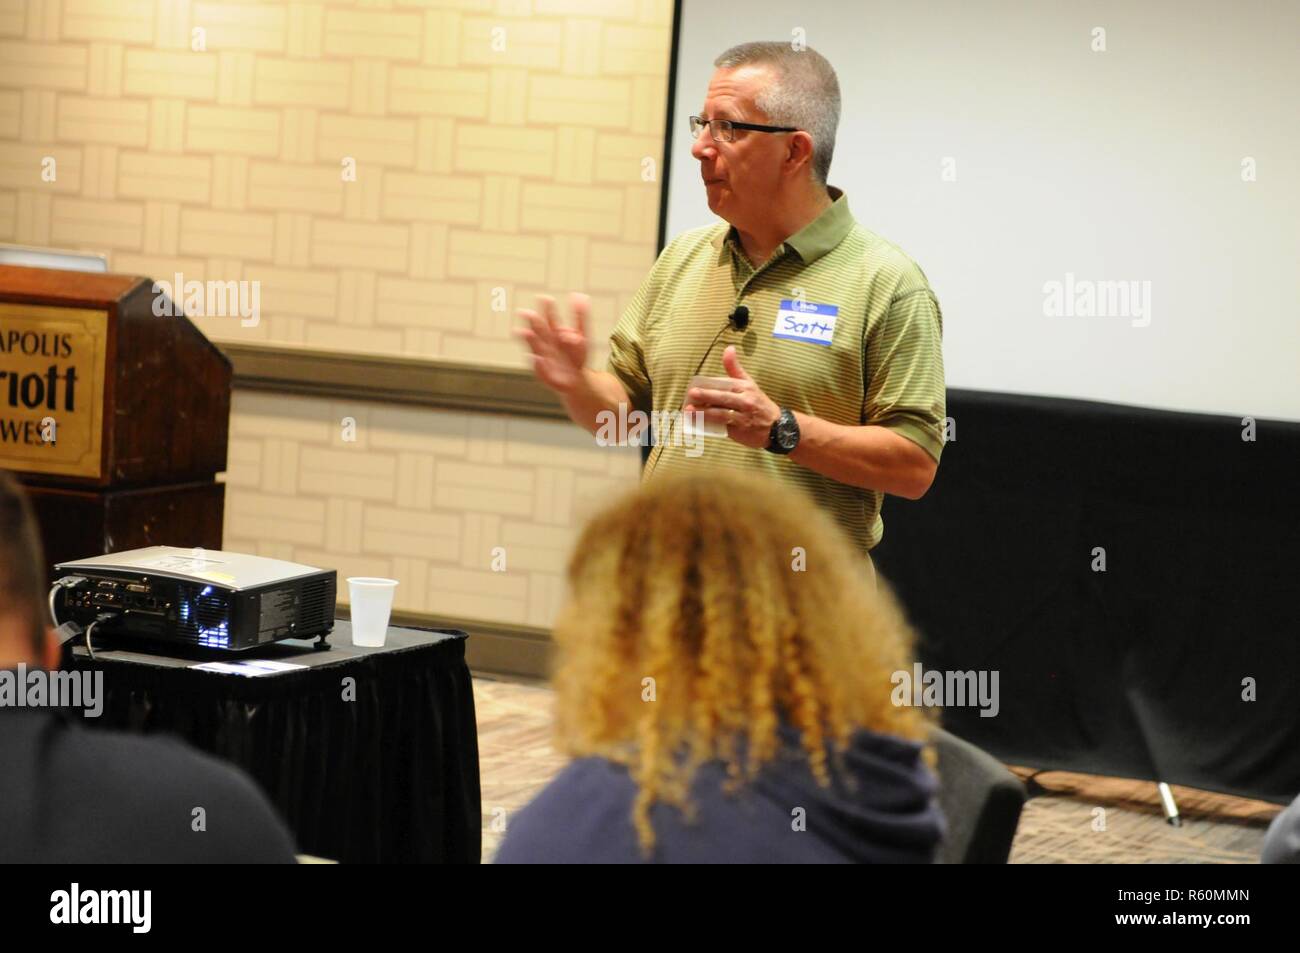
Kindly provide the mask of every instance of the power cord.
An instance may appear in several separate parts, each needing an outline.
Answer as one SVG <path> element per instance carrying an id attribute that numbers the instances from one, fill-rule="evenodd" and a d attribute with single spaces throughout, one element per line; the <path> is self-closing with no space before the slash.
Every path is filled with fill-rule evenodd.
<path id="1" fill-rule="evenodd" d="M 57 629 L 61 624 L 57 616 L 56 600 L 60 589 L 67 588 L 73 588 L 88 581 L 86 577 L 73 575 L 62 577 L 55 581 L 49 592 L 48 600 L 50 616 L 53 624 Z"/>
<path id="2" fill-rule="evenodd" d="M 100 624 L 114 619 L 118 617 L 116 613 L 100 613 L 95 620 L 87 628 L 85 632 L 85 644 L 88 654 L 92 661 L 96 658 L 92 642 L 92 634 L 96 627 Z"/>
<path id="3" fill-rule="evenodd" d="M 84 635 L 85 645 L 90 658 L 96 658 L 91 637 L 97 625 L 117 617 L 117 613 L 107 612 L 100 612 L 92 623 L 83 631 L 80 625 L 72 620 L 60 623 L 58 616 L 58 594 L 61 589 L 72 589 L 87 582 L 86 576 L 64 576 L 55 581 L 49 592 L 48 601 L 51 620 L 56 628 L 60 644 L 64 645 L 80 635 Z"/>

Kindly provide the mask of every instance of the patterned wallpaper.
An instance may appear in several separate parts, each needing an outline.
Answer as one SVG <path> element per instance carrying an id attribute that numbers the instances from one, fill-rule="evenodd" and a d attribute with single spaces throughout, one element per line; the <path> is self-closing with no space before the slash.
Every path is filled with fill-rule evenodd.
<path id="1" fill-rule="evenodd" d="M 597 507 L 637 483 L 641 458 L 635 448 L 597 448 L 588 433 L 563 422 L 236 391 L 232 416 L 224 545 L 228 549 L 339 569 L 341 601 L 347 601 L 344 576 L 369 575 L 399 579 L 396 608 L 415 612 L 549 627 L 563 592 L 563 567 L 578 529 Z"/>
<path id="2" fill-rule="evenodd" d="M 523 359 L 510 331 L 514 309 L 541 291 L 586 290 L 594 296 L 595 331 L 607 332 L 654 257 L 671 24 L 671 0 L 331 0 L 324 2 L 205 3 L 194 0 L 0 0 L 0 241 L 104 251 L 113 270 L 170 279 L 258 282 L 258 323 L 213 315 L 196 321 L 212 339 L 516 365 Z"/>
<path id="3" fill-rule="evenodd" d="M 0 0 L 0 241 L 107 252 L 112 270 L 168 280 L 256 282 L 260 303 L 257 324 L 215 315 L 195 321 L 214 340 L 521 366 L 524 351 L 510 334 L 515 310 L 539 292 L 589 291 L 597 350 L 654 259 L 671 25 L 671 0 L 354 0 L 212 3 L 193 0 Z M 232 413 L 225 548 L 400 579 L 398 609 L 502 622 L 549 626 L 561 591 L 563 563 L 576 531 L 592 508 L 637 480 L 637 451 L 596 448 L 590 435 L 562 422 L 236 392 Z M 497 546 L 505 549 L 505 572 L 492 568 Z"/>

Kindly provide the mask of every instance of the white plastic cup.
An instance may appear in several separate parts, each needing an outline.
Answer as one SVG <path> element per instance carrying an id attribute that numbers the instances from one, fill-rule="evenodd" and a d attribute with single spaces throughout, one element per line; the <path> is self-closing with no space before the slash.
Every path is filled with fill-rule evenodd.
<path id="1" fill-rule="evenodd" d="M 354 646 L 381 647 L 385 644 L 385 639 L 394 599 L 395 588 L 399 584 L 397 580 L 373 577 L 348 577 L 350 595 L 352 639 Z"/>
<path id="2" fill-rule="evenodd" d="M 728 436 L 727 424 L 721 422 L 701 421 L 702 426 L 696 427 L 696 414 L 686 414 L 683 421 L 683 433 L 688 436 L 695 437 L 724 438 Z M 689 381 L 688 388 L 697 388 L 728 391 L 735 390 L 735 382 L 730 378 L 719 378 L 700 375 L 696 375 Z M 688 396 L 684 401 L 683 408 L 690 403 Z"/>

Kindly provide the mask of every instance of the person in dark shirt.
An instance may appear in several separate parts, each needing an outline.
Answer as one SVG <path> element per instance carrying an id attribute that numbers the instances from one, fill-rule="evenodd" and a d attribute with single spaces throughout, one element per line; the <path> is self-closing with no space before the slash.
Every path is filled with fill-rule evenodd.
<path id="1" fill-rule="evenodd" d="M 249 779 L 235 769 L 172 740 L 83 728 L 81 712 L 38 707 L 16 707 L 13 692 L 0 707 L 0 863 L 150 863 L 295 862 L 292 838 L 262 794 Z M 0 672 L 12 686 L 16 675 L 57 668 L 60 652 L 54 633 L 46 626 L 43 558 L 30 507 L 14 479 L 0 470 Z"/>
<path id="2" fill-rule="evenodd" d="M 891 674 L 911 667 L 912 633 L 886 583 L 875 584 L 857 548 L 812 500 L 772 481 L 726 471 L 654 481 L 599 514 L 585 527 L 569 563 L 569 594 L 555 625 L 556 745 L 573 759 L 533 802 L 508 821 L 497 863 L 724 863 L 931 862 L 944 831 L 926 739 L 931 722 L 923 709 L 893 705 Z"/>
<path id="3" fill-rule="evenodd" d="M 1261 864 L 1300 864 L 1300 797 L 1297 797 L 1290 805 L 1273 819 L 1267 832 L 1262 849 Z"/>

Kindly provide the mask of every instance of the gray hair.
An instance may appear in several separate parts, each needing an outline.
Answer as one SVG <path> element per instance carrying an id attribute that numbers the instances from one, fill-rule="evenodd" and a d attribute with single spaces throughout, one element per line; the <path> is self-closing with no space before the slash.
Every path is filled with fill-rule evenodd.
<path id="1" fill-rule="evenodd" d="M 812 172 L 815 180 L 825 187 L 834 149 L 841 104 L 840 88 L 834 69 L 824 57 L 808 46 L 796 50 L 790 42 L 750 42 L 731 47 L 714 61 L 714 67 L 730 69 L 746 65 L 767 65 L 775 72 L 775 81 L 757 94 L 755 105 L 768 116 L 772 124 L 798 127 L 811 135 L 813 141 Z"/>

